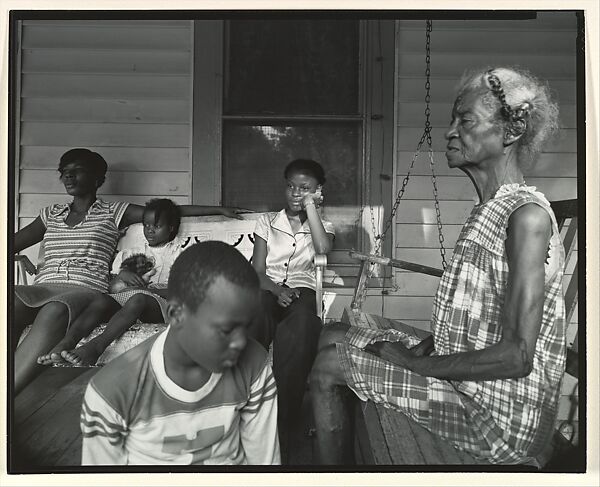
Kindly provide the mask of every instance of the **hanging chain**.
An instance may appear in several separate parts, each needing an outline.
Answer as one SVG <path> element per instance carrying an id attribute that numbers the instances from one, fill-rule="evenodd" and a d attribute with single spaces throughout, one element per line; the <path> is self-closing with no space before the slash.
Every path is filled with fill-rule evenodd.
<path id="1" fill-rule="evenodd" d="M 397 195 L 389 217 L 383 229 L 382 233 L 375 237 L 376 242 L 375 253 L 379 254 L 386 235 L 394 221 L 398 209 L 404 194 L 416 161 L 421 151 L 423 144 L 427 141 L 431 173 L 431 179 L 433 187 L 434 203 L 435 208 L 441 259 L 443 268 L 446 269 L 446 264 L 444 243 L 436 177 L 434 167 L 431 131 L 432 128 L 430 118 L 431 112 L 430 105 L 431 99 L 430 90 L 431 86 L 430 79 L 431 72 L 430 67 L 430 46 L 432 26 L 432 20 L 426 20 L 426 66 L 425 75 L 426 79 L 425 86 L 425 120 L 424 131 L 419 141 L 415 152 Z M 371 213 L 373 229 L 375 235 L 375 225 L 372 211 Z"/>

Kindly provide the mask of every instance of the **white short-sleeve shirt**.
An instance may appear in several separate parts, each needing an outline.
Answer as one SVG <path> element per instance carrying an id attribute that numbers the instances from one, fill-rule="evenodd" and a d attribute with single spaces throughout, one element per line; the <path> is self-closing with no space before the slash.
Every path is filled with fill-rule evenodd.
<path id="1" fill-rule="evenodd" d="M 265 213 L 257 221 L 255 231 L 256 236 L 263 239 L 267 243 L 266 274 L 272 281 L 280 285 L 284 284 L 290 287 L 307 287 L 314 290 L 316 286 L 315 275 L 315 268 L 313 260 L 315 252 L 308 220 L 306 220 L 298 232 L 294 233 L 287 217 L 285 209 L 278 212 Z M 335 235 L 333 224 L 327 221 L 321 220 L 327 234 Z"/>
<path id="2" fill-rule="evenodd" d="M 113 262 L 112 269 L 112 273 L 116 275 L 120 272 L 122 261 L 135 254 L 143 254 L 153 259 L 155 263 L 154 266 L 156 273 L 150 277 L 149 283 L 156 287 L 167 287 L 170 270 L 175 260 L 183 250 L 182 246 L 182 242 L 179 237 L 175 237 L 174 239 L 162 245 L 153 247 L 149 245 L 147 241 L 141 246 L 125 249 L 117 253 Z"/>

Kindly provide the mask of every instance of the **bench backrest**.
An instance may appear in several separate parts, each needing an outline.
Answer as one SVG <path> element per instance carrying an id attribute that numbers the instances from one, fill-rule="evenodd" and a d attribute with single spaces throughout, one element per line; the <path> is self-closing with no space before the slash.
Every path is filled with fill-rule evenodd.
<path id="1" fill-rule="evenodd" d="M 189 217 L 183 217 L 178 234 L 183 242 L 181 247 L 186 248 L 193 244 L 208 240 L 216 240 L 225 242 L 235 247 L 250 261 L 253 252 L 254 230 L 256 221 L 263 213 L 242 214 L 243 220 L 232 219 L 218 215 Z M 121 250 L 144 245 L 143 226 L 140 222 L 128 227 L 119 241 L 117 249 Z"/>

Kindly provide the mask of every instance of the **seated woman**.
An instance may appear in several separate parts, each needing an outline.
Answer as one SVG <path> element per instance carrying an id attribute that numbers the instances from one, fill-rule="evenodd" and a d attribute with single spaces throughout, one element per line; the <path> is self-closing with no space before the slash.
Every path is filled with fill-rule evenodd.
<path id="1" fill-rule="evenodd" d="M 67 194 L 73 198 L 70 204 L 55 204 L 43 209 L 35 220 L 15 234 L 14 247 L 15 254 L 41 241 L 44 249 L 44 261 L 31 286 L 21 285 L 15 286 L 14 320 L 11 331 L 12 346 L 17 348 L 14 355 L 14 389 L 17 393 L 43 369 L 37 362 L 38 357 L 52 349 L 64 335 L 69 325 L 98 293 L 106 293 L 108 289 L 110 264 L 119 238 L 119 230 L 131 224 L 142 221 L 144 207 L 124 202 L 108 202 L 97 198 L 97 191 L 104 182 L 107 169 L 106 161 L 98 154 L 87 149 L 78 148 L 67 151 L 61 158 L 58 169 Z M 182 215 L 198 215 L 219 213 L 235 218 L 237 209 L 191 205 L 181 207 Z M 31 330 L 17 347 L 18 340 L 24 328 L 33 323 Z M 109 319 L 116 309 L 106 306 L 102 319 Z"/>
<path id="2" fill-rule="evenodd" d="M 266 214 L 257 221 L 252 262 L 259 276 L 262 290 L 262 313 L 254 322 L 249 334 L 255 338 L 267 348 L 273 341 L 273 369 L 278 391 L 278 424 L 283 464 L 287 461 L 289 430 L 298 417 L 309 372 L 316 353 L 316 348 L 322 324 L 316 313 L 315 272 L 313 260 L 315 253 L 326 254 L 331 248 L 334 235 L 333 225 L 321 219 L 316 207 L 324 201 L 320 190 L 325 181 L 324 171 L 320 164 L 311 160 L 298 159 L 291 162 L 285 169 L 287 207 L 279 212 Z"/>
<path id="3" fill-rule="evenodd" d="M 77 366 L 93 365 L 111 342 L 121 336 L 133 324 L 139 319 L 146 323 L 166 323 L 166 291 L 170 269 L 175 259 L 182 251 L 182 242 L 177 237 L 181 219 L 178 207 L 170 199 L 154 199 L 146 204 L 143 218 L 145 242 L 143 246 L 123 250 L 117 254 L 113 263 L 113 273 L 116 277 L 110 282 L 109 295 L 97 295 L 67 330 L 65 337 L 54 347 L 53 351 L 38 358 L 38 363 L 47 365 L 67 362 Z M 104 310 L 107 306 L 113 309 L 119 309 L 108 322 L 104 331 L 99 335 L 80 347 L 74 348 L 80 340 L 90 334 L 102 321 Z M 116 303 L 105 303 L 113 299 Z"/>
<path id="4" fill-rule="evenodd" d="M 393 329 L 375 330 L 338 325 L 323 333 L 311 377 L 311 393 L 316 424 L 317 463 L 340 464 L 353 462 L 352 441 L 346 393 L 348 386 L 361 400 L 371 400 L 402 412 L 426 428 L 485 463 L 539 465 L 537 458 L 552 434 L 566 353 L 562 284 L 564 253 L 554 215 L 546 197 L 524 182 L 522 168 L 532 163 L 558 124 L 558 106 L 551 100 L 548 87 L 521 69 L 500 67 L 464 75 L 453 109 L 451 125 L 446 134 L 448 164 L 465 172 L 474 184 L 480 200 L 471 213 L 457 241 L 452 259 L 442 276 L 434 302 L 431 324 L 433 335 L 417 345 L 418 339 Z"/>

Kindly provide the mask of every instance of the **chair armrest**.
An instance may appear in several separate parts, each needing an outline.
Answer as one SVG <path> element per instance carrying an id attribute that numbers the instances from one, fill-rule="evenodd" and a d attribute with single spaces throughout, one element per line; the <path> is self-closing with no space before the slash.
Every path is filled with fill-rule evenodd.
<path id="1" fill-rule="evenodd" d="M 19 269 L 19 271 L 23 284 L 27 284 L 27 275 L 33 275 L 37 274 L 38 270 L 37 268 L 26 255 L 15 255 L 14 257 Z"/>
<path id="2" fill-rule="evenodd" d="M 373 263 L 399 268 L 419 273 L 421 273 L 437 277 L 441 277 L 443 273 L 443 270 L 402 260 L 383 257 L 371 254 L 365 254 L 358 252 L 350 251 L 350 257 L 364 262 L 366 261 Z"/>
<path id="3" fill-rule="evenodd" d="M 315 254 L 313 261 L 315 266 L 316 282 L 316 300 L 317 314 L 322 320 L 322 313 L 323 307 L 322 303 L 323 297 L 323 276 L 324 270 L 327 265 L 327 254 Z"/>

